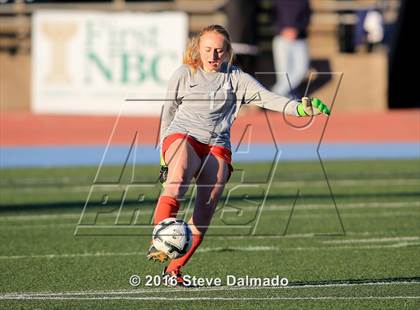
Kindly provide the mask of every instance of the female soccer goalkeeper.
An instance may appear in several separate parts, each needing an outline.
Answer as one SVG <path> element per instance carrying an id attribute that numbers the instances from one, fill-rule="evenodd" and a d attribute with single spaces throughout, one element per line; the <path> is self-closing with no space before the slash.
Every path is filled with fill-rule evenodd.
<path id="1" fill-rule="evenodd" d="M 268 109 L 297 116 L 316 115 L 322 113 L 329 114 L 328 108 L 318 99 L 303 98 L 300 102 L 276 95 L 266 89 L 250 75 L 232 65 L 233 55 L 229 34 L 222 26 L 212 25 L 205 28 L 189 42 L 184 55 L 183 65 L 176 70 L 170 79 L 162 117 L 160 136 L 161 140 L 161 155 L 168 168 L 167 179 L 163 192 L 158 201 L 154 216 L 155 224 L 168 217 L 175 217 L 180 207 L 179 200 L 183 198 L 192 179 L 196 180 L 197 188 L 194 212 L 189 222 L 193 235 L 192 248 L 181 258 L 171 260 L 164 273 L 177 277 L 178 282 L 182 284 L 181 268 L 186 264 L 201 243 L 210 223 L 217 204 L 232 171 L 230 133 L 231 126 L 243 104 L 252 104 Z M 156 249 L 151 245 L 147 258 L 164 262 L 167 256 Z"/>

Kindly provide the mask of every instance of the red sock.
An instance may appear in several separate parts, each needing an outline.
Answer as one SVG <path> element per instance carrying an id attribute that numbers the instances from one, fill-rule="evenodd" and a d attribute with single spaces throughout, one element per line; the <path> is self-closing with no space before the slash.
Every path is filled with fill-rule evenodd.
<path id="1" fill-rule="evenodd" d="M 183 256 L 180 258 L 171 260 L 166 270 L 168 272 L 175 271 L 179 271 L 181 267 L 185 265 L 194 253 L 201 243 L 203 239 L 203 235 L 193 235 L 192 241 L 192 245 L 188 252 Z"/>
<path id="2" fill-rule="evenodd" d="M 160 196 L 160 197 L 157 204 L 154 215 L 154 223 L 155 225 L 164 219 L 168 218 L 169 217 L 176 217 L 177 214 L 180 207 L 180 203 L 174 198 L 169 196 Z"/>

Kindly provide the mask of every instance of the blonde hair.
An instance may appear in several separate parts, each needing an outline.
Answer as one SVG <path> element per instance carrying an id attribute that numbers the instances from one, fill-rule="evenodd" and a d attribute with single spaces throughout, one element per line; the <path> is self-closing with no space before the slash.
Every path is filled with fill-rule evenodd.
<path id="1" fill-rule="evenodd" d="M 230 36 L 227 30 L 223 27 L 219 25 L 211 25 L 204 28 L 197 34 L 192 37 L 189 41 L 185 50 L 183 58 L 183 63 L 189 66 L 193 73 L 195 73 L 197 69 L 203 65 L 200 57 L 199 46 L 200 40 L 202 36 L 206 33 L 211 32 L 215 32 L 222 35 L 224 38 L 224 46 L 227 60 L 229 69 L 234 59 L 234 55 L 231 43 Z"/>

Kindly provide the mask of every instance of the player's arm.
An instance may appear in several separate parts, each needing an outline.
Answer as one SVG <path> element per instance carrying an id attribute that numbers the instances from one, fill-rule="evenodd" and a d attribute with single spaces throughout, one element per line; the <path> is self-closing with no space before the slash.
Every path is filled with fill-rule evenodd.
<path id="1" fill-rule="evenodd" d="M 320 113 L 329 114 L 329 110 L 325 104 L 320 100 L 316 98 L 312 99 L 305 97 L 300 101 L 290 99 L 286 97 L 280 96 L 268 90 L 255 79 L 247 73 L 242 73 L 239 82 L 239 87 L 244 92 L 241 94 L 243 103 L 256 105 L 263 108 L 296 116 L 308 116 L 320 114 Z"/>

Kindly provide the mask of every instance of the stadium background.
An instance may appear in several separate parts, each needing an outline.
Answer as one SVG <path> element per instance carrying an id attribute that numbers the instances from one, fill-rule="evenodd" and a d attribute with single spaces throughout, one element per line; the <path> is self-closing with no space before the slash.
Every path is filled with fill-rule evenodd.
<path id="1" fill-rule="evenodd" d="M 331 297 L 329 291 L 317 291 L 316 287 L 346 285 L 340 297 L 356 299 L 330 299 L 332 307 L 356 301 L 374 307 L 414 307 L 418 300 L 419 266 L 415 259 L 418 255 L 420 164 L 420 102 L 415 96 L 414 79 L 407 77 L 407 72 L 418 65 L 418 59 L 409 43 L 414 10 L 409 8 L 409 1 L 346 1 L 312 0 L 313 15 L 309 30 L 312 82 L 309 88 L 310 95 L 320 97 L 333 106 L 332 115 L 328 120 L 323 118 L 308 126 L 298 122 L 305 130 L 296 129 L 277 114 L 250 108 L 243 110 L 233 129 L 234 159 L 237 164 L 232 184 L 241 183 L 240 172 L 247 171 L 250 181 L 261 182 L 272 171 L 263 165 L 280 159 L 279 189 L 272 189 L 266 199 L 279 207 L 294 206 L 296 194 L 280 188 L 301 181 L 303 185 L 296 185 L 309 209 L 320 204 L 330 205 L 328 212 L 314 214 L 332 220 L 324 228 L 315 220 L 307 230 L 293 232 L 297 235 L 338 232 L 348 245 L 358 238 L 360 243 L 370 247 L 350 249 L 346 255 L 326 258 L 321 253 L 301 262 L 304 270 L 293 267 L 295 285 L 313 285 L 295 302 L 304 302 L 305 299 Z M 118 246 L 110 244 L 116 240 L 102 235 L 82 240 L 73 233 L 83 207 L 100 204 L 103 197 L 91 197 L 92 186 L 102 174 L 121 182 L 126 164 L 145 168 L 144 177 L 153 181 L 158 161 L 156 146 L 159 116 L 145 110 L 118 117 L 116 111 L 104 113 L 104 103 L 93 97 L 89 112 L 53 109 L 61 103 L 50 99 L 49 105 L 40 109 L 35 104 L 34 84 L 41 79 L 34 71 L 43 55 L 34 56 L 34 44 L 49 44 L 36 42 L 33 33 L 34 15 L 49 11 L 79 15 L 105 12 L 111 15 L 127 12 L 150 14 L 162 12 L 178 12 L 187 19 L 187 24 L 176 31 L 190 35 L 210 23 L 230 24 L 222 0 L 116 1 L 1 1 L 0 14 L 0 213 L 4 232 L 0 255 L 2 274 L 0 303 L 9 309 L 29 292 L 41 294 L 38 299 L 52 300 L 63 292 L 94 291 L 97 298 L 129 289 L 127 269 L 105 270 L 105 262 L 95 260 L 107 257 L 111 265 L 124 264 L 134 272 L 158 272 L 156 268 L 137 262 L 143 259 L 141 244 L 148 243 L 130 236 Z M 319 243 L 341 241 L 335 239 L 295 242 L 281 234 L 279 248 L 245 237 L 256 249 L 242 250 L 239 240 L 226 238 L 231 243 L 209 238 L 208 249 L 214 248 L 221 262 L 225 259 L 252 262 L 258 259 L 253 251 L 264 254 L 262 260 L 273 268 L 260 271 L 269 274 L 276 270 L 273 257 L 266 252 L 305 246 L 317 247 Z M 274 33 L 270 11 L 272 0 L 258 1 L 255 66 L 250 72 L 274 72 L 270 40 Z M 374 7 L 382 10 L 385 23 L 385 40 L 369 52 L 356 33 L 361 14 Z M 115 286 L 110 279 L 99 284 L 91 280 L 76 280 L 71 276 L 61 278 L 62 272 L 83 273 L 83 252 L 93 260 L 89 265 L 91 279 L 104 274 L 117 280 Z M 107 88 L 121 95 L 120 106 L 128 98 L 137 98 L 138 94 L 106 80 L 95 90 L 98 98 L 105 98 Z M 355 275 L 338 268 L 315 273 L 307 269 L 326 259 L 331 264 L 354 261 Z M 363 213 L 343 215 L 345 225 L 338 225 L 334 206 Z M 193 264 L 192 271 L 202 275 L 227 273 L 220 269 L 209 271 Z M 285 234 L 289 227 L 290 208 L 280 214 Z M 258 76 L 268 88 L 274 83 L 274 74 L 262 74 Z M 334 201 L 327 187 L 320 196 L 313 180 L 329 187 L 336 196 Z M 372 285 L 371 292 L 358 294 L 356 285 Z M 305 227 L 312 215 L 302 214 L 297 226 Z M 78 90 L 68 86 L 70 100 L 78 101 Z M 267 291 L 267 300 L 275 298 L 296 298 Z M 249 269 L 244 262 L 235 264 L 236 271 L 244 273 Z M 58 304 L 37 302 L 20 305 L 54 307 Z M 76 306 L 83 306 L 82 295 L 72 296 Z M 157 304 L 167 291 L 155 291 Z M 171 29 L 171 25 L 155 19 L 161 28 Z M 66 262 L 54 263 L 50 257 L 62 257 Z M 316 190 L 304 196 L 305 185 Z M 293 266 L 293 256 L 285 256 L 284 260 Z M 210 291 L 198 298 L 215 298 Z M 117 205 L 120 198 L 114 196 L 110 207 Z M 371 283 L 388 283 L 387 289 Z M 237 302 L 243 302 L 245 297 L 239 293 Z M 258 201 L 267 191 L 253 197 Z M 373 262 L 366 263 L 362 257 L 370 257 Z M 326 77 L 318 72 L 335 72 Z M 387 259 L 391 270 L 383 269 Z M 317 150 L 324 162 L 320 167 Z M 27 295 L 33 302 L 38 295 Z M 147 209 L 154 203 L 146 199 Z M 199 259 L 207 256 L 205 248 Z M 377 252 L 371 254 L 370 250 L 377 246 Z M 51 267 L 43 273 L 45 263 Z M 134 144 L 136 157 L 130 150 Z M 315 304 L 299 304 L 313 308 Z M 306 80 L 298 92 L 305 89 Z M 107 167 L 98 170 L 101 163 Z"/>

